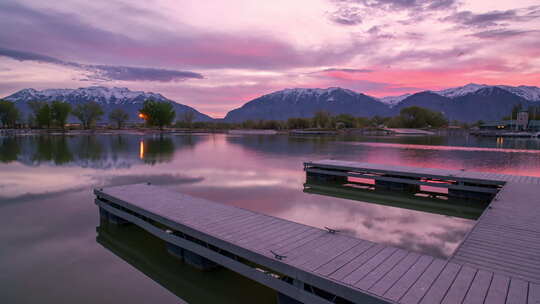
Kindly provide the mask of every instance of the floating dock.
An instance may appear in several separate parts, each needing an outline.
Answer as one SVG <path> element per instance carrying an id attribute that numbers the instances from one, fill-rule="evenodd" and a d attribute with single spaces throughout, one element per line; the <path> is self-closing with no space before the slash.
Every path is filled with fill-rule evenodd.
<path id="1" fill-rule="evenodd" d="M 540 224 L 538 208 L 540 193 L 540 178 L 500 176 L 472 172 L 385 166 L 346 162 L 324 161 L 306 163 L 306 171 L 319 170 L 350 174 L 377 172 L 376 176 L 383 177 L 386 171 L 400 182 L 403 177 L 415 174 L 413 182 L 442 182 L 454 186 L 461 186 L 459 190 L 496 189 L 496 198 L 478 220 L 476 225 L 450 259 L 446 260 L 368 241 L 258 213 L 181 194 L 155 186 L 144 184 L 95 189 L 96 201 L 102 218 L 118 224 L 136 224 L 166 242 L 169 249 L 174 255 L 199 268 L 208 269 L 219 266 L 228 268 L 277 291 L 279 303 L 501 303 L 540 304 L 540 254 L 538 237 Z M 318 179 L 322 172 L 316 171 Z"/>

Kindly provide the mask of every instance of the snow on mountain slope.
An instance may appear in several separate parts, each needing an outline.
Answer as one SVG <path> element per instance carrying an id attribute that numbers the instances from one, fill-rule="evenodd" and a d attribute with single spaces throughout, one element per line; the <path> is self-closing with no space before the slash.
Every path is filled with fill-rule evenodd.
<path id="1" fill-rule="evenodd" d="M 394 96 L 390 96 L 379 98 L 377 99 L 380 101 L 392 107 L 396 105 L 402 101 L 403 100 L 412 95 L 413 94 L 403 94 L 405 95 Z"/>
<path id="2" fill-rule="evenodd" d="M 432 91 L 432 92 L 437 94 L 443 96 L 451 98 L 467 95 L 467 94 L 476 92 L 477 90 L 488 87 L 487 85 L 477 84 L 471 83 L 464 86 L 452 88 L 447 89 L 438 91 Z"/>
<path id="3" fill-rule="evenodd" d="M 138 121 L 138 111 L 145 100 L 152 99 L 156 101 L 168 102 L 172 104 L 178 118 L 182 117 L 183 113 L 190 112 L 195 112 L 195 121 L 212 121 L 211 117 L 199 112 L 195 109 L 166 98 L 162 95 L 157 93 L 138 91 L 132 91 L 127 88 L 119 88 L 117 87 L 109 88 L 101 86 L 93 86 L 89 87 L 74 89 L 47 89 L 39 91 L 31 88 L 21 90 L 3 99 L 14 102 L 26 118 L 30 112 L 29 101 L 42 101 L 46 102 L 59 101 L 67 102 L 73 105 L 92 101 L 100 104 L 105 112 L 104 119 L 108 118 L 108 113 L 117 108 L 121 108 L 127 112 L 131 121 Z"/>
<path id="4" fill-rule="evenodd" d="M 270 93 L 269 96 L 277 97 L 278 95 L 281 100 L 288 100 L 292 98 L 297 101 L 303 97 L 318 98 L 326 94 L 328 97 L 327 101 L 331 101 L 335 100 L 332 95 L 336 92 L 340 92 L 348 94 L 352 96 L 359 94 L 350 90 L 336 87 L 331 87 L 326 89 L 314 88 L 289 88 L 282 90 Z"/>
<path id="5" fill-rule="evenodd" d="M 99 86 L 91 86 L 91 87 L 72 89 L 47 89 L 39 91 L 34 89 L 23 89 L 5 98 L 5 99 L 16 102 L 23 102 L 32 100 L 53 101 L 51 100 L 74 101 L 89 101 L 91 100 L 99 103 L 110 104 L 135 103 L 140 103 L 147 99 L 152 99 L 160 101 L 169 100 L 160 94 L 150 92 L 136 91 L 132 91 L 126 88 L 120 88 L 116 87 L 110 88 Z"/>
<path id="6" fill-rule="evenodd" d="M 540 101 L 540 88 L 533 86 L 516 86 L 518 87 L 503 85 L 495 85 L 491 86 L 482 84 L 476 84 L 472 83 L 464 86 L 451 88 L 443 90 L 433 92 L 439 95 L 447 97 L 452 98 L 463 96 L 477 91 L 484 88 L 495 87 L 503 89 L 527 100 L 532 101 Z"/>
<path id="7" fill-rule="evenodd" d="M 531 86 L 520 86 L 516 87 L 500 85 L 496 87 L 498 87 L 506 90 L 525 99 L 532 101 L 540 101 L 540 89 L 539 87 Z"/>

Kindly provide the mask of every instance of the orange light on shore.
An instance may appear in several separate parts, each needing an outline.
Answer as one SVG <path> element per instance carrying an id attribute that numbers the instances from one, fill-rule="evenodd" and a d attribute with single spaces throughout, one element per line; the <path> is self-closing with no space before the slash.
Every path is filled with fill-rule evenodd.
<path id="1" fill-rule="evenodd" d="M 139 113 L 138 116 L 140 118 L 146 120 L 146 115 L 142 113 Z"/>

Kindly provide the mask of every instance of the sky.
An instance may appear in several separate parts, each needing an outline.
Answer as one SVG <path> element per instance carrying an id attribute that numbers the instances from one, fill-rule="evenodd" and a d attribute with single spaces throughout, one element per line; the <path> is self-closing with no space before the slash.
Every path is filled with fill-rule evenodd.
<path id="1" fill-rule="evenodd" d="M 96 85 L 156 92 L 214 117 L 222 117 L 229 111 L 256 97 L 278 90 L 297 87 L 308 88 L 342 87 L 377 97 L 397 95 L 425 90 L 436 90 L 473 83 L 540 86 L 540 3 L 536 0 L 495 1 L 491 0 L 282 0 L 263 1 L 243 0 L 200 1 L 166 0 L 133 1 L 121 0 L 67 1 L 1 0 L 0 8 L 0 96 L 6 96 L 24 88 L 76 88 Z"/>

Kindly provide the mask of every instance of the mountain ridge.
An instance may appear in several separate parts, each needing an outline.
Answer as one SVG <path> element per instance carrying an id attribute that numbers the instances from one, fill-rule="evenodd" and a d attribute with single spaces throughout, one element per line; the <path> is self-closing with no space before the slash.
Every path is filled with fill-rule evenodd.
<path id="1" fill-rule="evenodd" d="M 533 86 L 490 85 L 470 83 L 464 86 L 435 91 L 429 90 L 397 96 L 390 96 L 379 98 L 340 87 L 318 88 L 288 88 L 272 92 L 248 101 L 241 106 L 228 112 L 223 121 L 232 122 L 241 122 L 247 120 L 285 120 L 292 117 L 312 117 L 317 111 L 324 110 L 336 115 L 343 114 L 371 117 L 376 115 L 383 116 L 397 115 L 400 109 L 409 106 L 420 106 L 441 112 L 449 119 L 469 122 L 479 120 L 498 120 L 507 115 L 514 105 L 521 104 L 526 107 L 532 105 L 540 106 L 540 88 Z M 50 101 L 57 100 L 70 102 L 73 106 L 81 102 L 96 101 L 104 107 L 106 120 L 109 112 L 117 108 L 124 108 L 128 113 L 132 122 L 141 122 L 137 116 L 139 107 L 145 100 L 151 99 L 173 103 L 178 119 L 187 111 L 195 111 L 195 121 L 210 121 L 214 119 L 189 106 L 178 103 L 158 93 L 131 90 L 124 87 L 91 86 L 74 89 L 53 89 L 37 90 L 30 88 L 20 90 L 4 98 L 16 103 L 25 116 L 29 113 L 28 102 L 32 100 Z M 76 121 L 73 117 L 69 121 Z"/>
<path id="2" fill-rule="evenodd" d="M 240 107 L 232 110 L 225 116 L 224 121 L 235 122 L 244 121 L 249 119 L 284 120 L 293 117 L 311 117 L 316 111 L 324 110 L 334 114 L 350 114 L 356 116 L 389 116 L 399 114 L 399 110 L 408 106 L 420 106 L 441 112 L 449 119 L 470 122 L 481 120 L 498 120 L 507 115 L 514 105 L 521 104 L 525 106 L 540 104 L 540 88 L 532 86 L 520 86 L 516 87 L 501 85 L 494 86 L 474 84 L 468 84 L 464 86 L 437 91 L 426 90 L 411 94 L 378 98 L 337 87 L 332 87 L 324 89 L 316 88 L 305 88 L 285 89 L 266 94 L 247 102 Z M 489 100 L 495 101 L 490 105 Z M 301 104 L 303 109 L 298 109 Z"/>
<path id="3" fill-rule="evenodd" d="M 145 100 L 150 99 L 165 102 L 170 102 L 175 110 L 177 120 L 185 113 L 192 110 L 195 114 L 194 121 L 209 121 L 214 120 L 209 116 L 204 114 L 189 106 L 171 100 L 158 93 L 139 91 L 133 91 L 127 88 L 94 86 L 72 89 L 54 89 L 36 90 L 32 88 L 22 89 L 2 99 L 14 102 L 22 112 L 25 118 L 29 115 L 30 111 L 28 104 L 31 101 L 43 101 L 47 102 L 58 101 L 62 101 L 67 102 L 74 106 L 81 103 L 92 101 L 99 103 L 104 110 L 103 121 L 108 121 L 108 114 L 115 109 L 120 108 L 124 109 L 128 114 L 129 117 L 128 122 L 142 122 L 138 115 L 138 111 Z M 70 117 L 68 121 L 72 122 L 76 121 L 75 117 Z"/>

